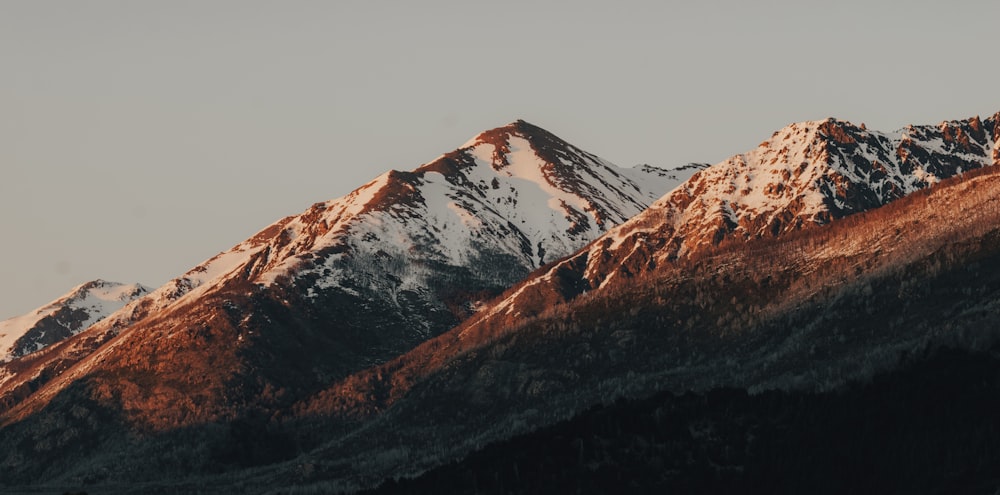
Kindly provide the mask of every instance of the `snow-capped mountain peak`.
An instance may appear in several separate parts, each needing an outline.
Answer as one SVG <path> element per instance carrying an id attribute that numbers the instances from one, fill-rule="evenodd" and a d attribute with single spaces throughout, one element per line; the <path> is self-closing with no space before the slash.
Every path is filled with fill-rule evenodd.
<path id="1" fill-rule="evenodd" d="M 95 280 L 77 286 L 68 293 L 52 302 L 26 314 L 0 322 L 0 363 L 38 351 L 48 345 L 80 332 L 123 307 L 128 303 L 148 293 L 149 289 L 139 284 L 123 284 L 101 280 Z"/>
<path id="2" fill-rule="evenodd" d="M 582 246 L 611 227 L 640 212 L 654 200 L 690 176 L 698 167 L 667 170 L 651 168 L 623 169 L 571 145 L 542 129 L 520 120 L 479 134 L 461 147 L 409 172 L 391 170 L 340 199 L 317 204 L 301 215 L 281 220 L 208 265 L 224 264 L 220 258 L 241 260 L 254 266 L 242 273 L 257 283 L 268 285 L 283 277 L 313 278 L 318 289 L 336 286 L 346 260 L 370 264 L 374 257 L 401 259 L 416 258 L 426 263 L 466 266 L 485 254 L 518 259 L 515 270 L 522 274 Z M 408 274 L 396 274 L 406 285 Z"/>

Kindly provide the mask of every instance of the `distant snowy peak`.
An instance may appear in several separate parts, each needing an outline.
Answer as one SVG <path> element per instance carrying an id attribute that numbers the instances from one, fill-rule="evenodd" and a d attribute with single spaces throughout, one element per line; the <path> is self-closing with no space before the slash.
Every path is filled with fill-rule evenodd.
<path id="1" fill-rule="evenodd" d="M 611 265 L 617 262 L 626 272 L 647 269 L 632 263 L 653 266 L 660 260 L 686 255 L 729 238 L 749 238 L 774 236 L 810 225 L 823 224 L 850 214 L 875 208 L 958 173 L 1000 163 L 1000 112 L 984 120 L 978 117 L 926 126 L 910 126 L 895 132 L 878 132 L 840 120 L 830 119 L 792 124 L 774 133 L 754 150 L 731 158 L 695 174 L 686 182 L 653 204 L 650 209 L 619 227 L 595 244 L 595 252 L 591 253 L 591 274 L 621 272 Z"/>
<path id="2" fill-rule="evenodd" d="M 96 280 L 78 286 L 64 296 L 27 314 L 0 322 L 0 362 L 5 362 L 37 351 L 49 345 L 81 332 L 129 303 L 147 294 L 149 289 L 139 284 L 125 284 Z"/>

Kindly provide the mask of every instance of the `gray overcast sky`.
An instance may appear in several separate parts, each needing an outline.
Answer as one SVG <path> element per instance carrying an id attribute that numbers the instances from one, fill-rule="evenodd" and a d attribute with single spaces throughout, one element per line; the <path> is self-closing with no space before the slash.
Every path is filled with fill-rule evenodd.
<path id="1" fill-rule="evenodd" d="M 96 278 L 157 286 L 244 239 L 278 218 L 300 212 L 313 203 L 341 196 L 388 169 L 410 169 L 456 147 L 480 131 L 523 118 L 619 165 L 716 162 L 751 148 L 787 123 L 835 116 L 885 130 L 1000 111 L 998 50 L 1000 1 L 978 1 L 616 1 L 282 1 L 0 0 L 0 319 L 18 315 L 57 297 L 75 285 Z"/>

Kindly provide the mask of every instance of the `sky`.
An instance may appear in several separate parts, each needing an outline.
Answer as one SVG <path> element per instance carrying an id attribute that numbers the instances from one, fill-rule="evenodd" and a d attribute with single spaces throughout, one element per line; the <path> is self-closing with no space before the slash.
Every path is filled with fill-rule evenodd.
<path id="1" fill-rule="evenodd" d="M 1000 64 L 996 64 L 1000 1 L 735 1 L 451 1 L 65 0 L 0 0 L 0 319 L 21 315 L 94 278 L 159 286 L 285 216 L 300 213 L 313 203 L 340 197 L 389 169 L 409 170 L 459 146 L 482 131 L 522 118 L 620 166 L 715 163 L 748 150 L 788 123 L 834 116 L 888 132 L 910 124 L 931 124 L 1000 111 Z"/>

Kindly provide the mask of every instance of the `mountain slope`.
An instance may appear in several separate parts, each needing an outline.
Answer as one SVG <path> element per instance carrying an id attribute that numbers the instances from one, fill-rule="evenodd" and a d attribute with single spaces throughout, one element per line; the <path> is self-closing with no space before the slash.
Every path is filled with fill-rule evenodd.
<path id="1" fill-rule="evenodd" d="M 0 322 L 0 362 L 5 362 L 40 350 L 46 346 L 81 332 L 93 324 L 105 318 L 128 303 L 148 293 L 149 289 L 138 284 L 124 284 L 97 280 L 80 285 L 58 299 L 27 314 Z"/>
<path id="2" fill-rule="evenodd" d="M 596 290 L 568 299 L 563 284 L 572 280 L 572 259 L 508 291 L 527 295 L 506 317 L 469 320 L 459 327 L 382 366 L 352 376 L 298 408 L 301 418 L 336 418 L 365 432 L 364 439 L 344 433 L 309 456 L 322 468 L 316 478 L 367 486 L 383 477 L 418 472 L 491 442 L 571 416 L 585 407 L 618 396 L 641 396 L 658 391 L 704 391 L 719 387 L 738 387 L 751 390 L 829 390 L 895 367 L 904 356 L 945 345 L 981 351 L 1000 341 L 1000 173 L 990 166 L 911 195 L 889 205 L 817 228 L 772 239 L 759 239 L 709 250 L 631 279 L 617 279 Z M 369 459 L 389 440 L 408 454 L 388 464 Z"/>
<path id="3" fill-rule="evenodd" d="M 637 213 L 697 168 L 666 172 L 650 168 L 620 169 L 530 124 L 520 121 L 480 134 L 462 147 L 410 172 L 390 171 L 341 199 L 316 204 L 305 213 L 276 222 L 252 238 L 211 259 L 83 334 L 30 360 L 11 364 L 0 397 L 11 410 L 7 420 L 31 413 L 77 379 L 87 377 L 106 399 L 118 401 L 139 422 L 156 429 L 240 414 L 249 408 L 274 409 L 342 375 L 383 361 L 452 326 L 474 312 L 478 301 L 501 291 L 546 262 L 569 253 Z"/>

